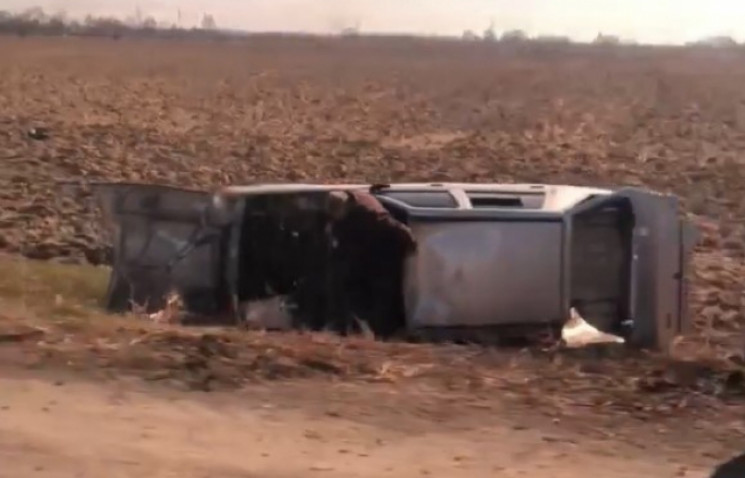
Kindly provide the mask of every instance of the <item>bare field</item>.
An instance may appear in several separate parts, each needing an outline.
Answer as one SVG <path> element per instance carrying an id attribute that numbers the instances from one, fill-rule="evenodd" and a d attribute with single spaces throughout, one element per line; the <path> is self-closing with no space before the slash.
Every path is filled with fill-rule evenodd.
<path id="1" fill-rule="evenodd" d="M 508 406 L 506 414 L 561 424 L 587 423 L 608 442 L 597 455 L 574 456 L 584 467 L 598 465 L 601 456 L 613 455 L 618 474 L 627 469 L 623 455 L 643 457 L 637 476 L 687 476 L 678 464 L 705 465 L 743 446 L 743 288 L 745 260 L 745 152 L 745 51 L 571 48 L 554 54 L 485 45 L 406 40 L 257 38 L 249 41 L 204 43 L 135 40 L 0 38 L 0 219 L 0 250 L 11 256 L 93 263 L 106 262 L 107 250 L 85 191 L 70 192 L 55 183 L 70 180 L 131 180 L 203 187 L 263 181 L 372 182 L 419 180 L 512 181 L 584 184 L 637 184 L 680 194 L 687 211 L 702 228 L 703 240 L 695 255 L 692 306 L 698 332 L 677 345 L 676 358 L 701 359 L 692 363 L 649 357 L 506 351 L 391 344 L 308 335 L 266 336 L 236 331 L 160 329 L 137 320 L 102 317 L 90 307 L 103 292 L 105 271 L 1 258 L 5 277 L 0 282 L 0 362 L 15 370 L 28 368 L 112 376 L 123 373 L 203 391 L 265 386 L 284 395 L 276 379 L 293 377 L 301 390 L 288 393 L 325 404 L 313 391 L 344 383 L 359 390 L 343 410 L 376 409 L 384 429 L 402 423 L 404 413 L 421 414 L 431 434 L 467 402 L 471 420 L 481 422 Z M 542 471 L 517 456 L 545 441 L 538 433 L 513 450 L 505 476 L 560 476 L 556 470 Z M 0 410 L 0 456 L 39 456 L 64 468 L 71 451 L 64 447 L 46 455 L 31 446 L 42 438 L 29 435 L 30 450 L 5 446 Z M 400 397 L 428 397 L 431 405 L 386 404 L 375 394 L 392 390 Z M 229 471 L 237 476 L 298 476 L 299 470 L 260 474 L 218 468 L 204 459 L 205 474 Z M 660 453 L 636 445 L 669 441 L 675 448 L 662 466 Z M 417 457 L 453 444 L 436 440 L 407 449 Z M 179 468 L 162 457 L 150 456 L 151 470 Z M 49 139 L 35 140 L 26 133 L 31 127 L 48 127 Z M 520 424 L 502 425 L 493 435 L 505 441 Z M 339 476 L 384 476 L 385 466 L 369 475 L 342 467 Z M 438 463 L 429 470 L 436 476 L 456 476 L 452 469 Z M 496 463 L 470 470 L 478 476 L 494 476 Z M 414 476 L 423 470 L 395 468 L 392 476 Z M 136 476 L 147 468 L 122 467 L 123 476 Z M 461 444 L 483 441 L 484 437 L 458 435 Z M 221 463 L 238 463 L 241 452 L 235 449 Z M 170 442 L 174 453 L 197 445 Z M 72 411 L 64 420 L 93 419 Z M 58 445 L 62 438 L 49 435 L 41 441 Z M 30 399 L 19 391 L 13 408 Z M 410 459 L 389 451 L 392 462 Z M 224 442 L 242 439 L 225 435 L 215 438 Z M 709 442 L 692 453 L 692 443 Z M 53 420 L 38 426 L 53 429 Z M 141 459 L 136 449 L 128 458 Z"/>

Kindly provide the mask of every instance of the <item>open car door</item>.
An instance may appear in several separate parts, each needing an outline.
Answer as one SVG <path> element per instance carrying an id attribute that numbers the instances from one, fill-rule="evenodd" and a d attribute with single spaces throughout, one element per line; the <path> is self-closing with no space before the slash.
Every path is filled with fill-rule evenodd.
<path id="1" fill-rule="evenodd" d="M 94 191 L 113 234 L 114 257 L 106 304 L 109 310 L 121 312 L 132 309 L 135 305 L 151 312 L 162 309 L 169 293 L 177 292 L 184 301 L 186 309 L 197 314 L 215 314 L 224 310 L 229 302 L 225 296 L 223 259 L 229 235 L 229 227 L 215 215 L 214 194 L 152 185 L 118 184 L 94 184 Z"/>

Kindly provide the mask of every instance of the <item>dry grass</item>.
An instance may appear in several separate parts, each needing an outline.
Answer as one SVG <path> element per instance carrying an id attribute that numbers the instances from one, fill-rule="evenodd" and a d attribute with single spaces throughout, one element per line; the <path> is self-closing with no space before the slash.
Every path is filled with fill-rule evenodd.
<path id="1" fill-rule="evenodd" d="M 0 298 L 6 302 L 11 302 L 16 309 L 22 309 L 37 315 L 51 318 L 72 316 L 87 317 L 93 314 L 100 314 L 100 308 L 105 297 L 108 280 L 108 268 L 84 265 L 74 266 L 51 262 L 31 261 L 10 256 L 0 257 L 3 273 L 0 277 Z"/>

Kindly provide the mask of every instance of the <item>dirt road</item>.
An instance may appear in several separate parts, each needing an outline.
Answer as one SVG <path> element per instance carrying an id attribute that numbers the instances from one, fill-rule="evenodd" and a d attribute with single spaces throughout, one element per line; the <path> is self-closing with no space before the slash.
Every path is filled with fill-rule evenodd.
<path id="1" fill-rule="evenodd" d="M 637 445 L 582 436 L 549 421 L 539 422 L 518 413 L 465 410 L 462 416 L 443 420 L 421 410 L 416 393 L 407 394 L 408 405 L 391 407 L 389 402 L 401 399 L 385 389 L 328 388 L 322 391 L 311 383 L 262 385 L 255 389 L 231 394 L 178 392 L 120 380 L 99 383 L 14 374 L 0 374 L 0 478 L 37 477 L 54 478 L 81 477 L 284 477 L 315 476 L 334 477 L 495 476 L 566 477 L 585 476 L 589 470 L 601 477 L 705 477 L 716 459 L 705 456 L 705 446 L 693 452 L 679 445 L 667 446 L 661 436 L 655 444 L 642 434 Z"/>

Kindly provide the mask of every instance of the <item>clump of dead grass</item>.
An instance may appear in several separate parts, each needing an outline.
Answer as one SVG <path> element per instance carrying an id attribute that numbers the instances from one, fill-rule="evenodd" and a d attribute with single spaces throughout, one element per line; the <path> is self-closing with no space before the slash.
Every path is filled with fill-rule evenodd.
<path id="1" fill-rule="evenodd" d="M 98 314 L 107 291 L 109 268 L 88 265 L 72 265 L 49 262 L 28 260 L 11 256 L 0 256 L 0 266 L 4 272 L 0 276 L 0 300 L 12 303 L 16 309 L 25 309 L 39 316 L 58 317 L 86 317 Z"/>

